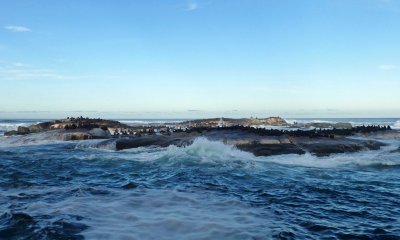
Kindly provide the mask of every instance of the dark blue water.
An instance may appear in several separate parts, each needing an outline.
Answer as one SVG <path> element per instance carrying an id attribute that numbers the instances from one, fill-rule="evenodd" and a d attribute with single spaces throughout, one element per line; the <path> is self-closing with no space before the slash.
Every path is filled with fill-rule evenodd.
<path id="1" fill-rule="evenodd" d="M 212 142 L 200 138 L 191 146 L 184 148 L 142 148 L 118 152 L 108 149 L 95 149 L 96 141 L 59 143 L 41 142 L 12 144 L 0 136 L 0 239 L 400 239 L 400 152 L 396 151 L 400 144 L 400 140 L 387 141 L 389 146 L 377 151 L 347 154 L 341 154 L 320 158 L 309 155 L 292 155 L 269 157 L 256 157 L 218 142 Z"/>

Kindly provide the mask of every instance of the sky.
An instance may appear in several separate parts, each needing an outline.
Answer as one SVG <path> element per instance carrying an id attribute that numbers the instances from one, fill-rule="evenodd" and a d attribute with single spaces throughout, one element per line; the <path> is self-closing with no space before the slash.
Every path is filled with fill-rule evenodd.
<path id="1" fill-rule="evenodd" d="M 98 117 L 143 118 L 171 118 L 275 116 L 292 117 L 400 117 L 400 0 L 201 0 L 124 0 L 106 1 L 84 0 L 24 0 L 0 0 L 0 118 L 23 118 L 60 117 L 79 115 Z"/>

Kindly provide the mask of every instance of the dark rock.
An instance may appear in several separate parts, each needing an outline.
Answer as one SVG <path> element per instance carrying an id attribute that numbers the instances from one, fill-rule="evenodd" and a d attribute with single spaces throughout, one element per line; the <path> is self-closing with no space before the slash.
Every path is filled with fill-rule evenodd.
<path id="1" fill-rule="evenodd" d="M 252 126 L 267 125 L 278 126 L 289 125 L 283 118 L 279 117 L 271 117 L 267 118 L 238 118 L 240 119 L 232 118 L 218 118 L 200 119 L 192 120 L 180 123 L 178 125 L 194 127 L 210 127 L 233 126 Z"/>
<path id="2" fill-rule="evenodd" d="M 85 140 L 94 138 L 88 133 L 86 132 L 76 131 L 78 132 L 62 133 L 58 134 L 62 136 L 61 139 L 65 140 L 63 141 Z"/>
<path id="3" fill-rule="evenodd" d="M 18 134 L 21 135 L 29 134 L 30 132 L 29 128 L 27 127 L 19 126 L 17 129 Z"/>
<path id="4" fill-rule="evenodd" d="M 116 142 L 116 150 L 120 150 L 134 148 L 151 146 L 166 147 L 173 145 L 180 147 L 189 145 L 193 143 L 193 140 L 190 138 L 183 139 L 179 138 L 175 138 L 167 136 L 161 136 L 154 135 L 150 136 L 137 137 L 129 138 L 125 138 L 117 139 Z"/>
<path id="5" fill-rule="evenodd" d="M 39 132 L 43 129 L 38 125 L 31 125 L 33 126 L 29 126 L 29 128 L 30 132 L 34 133 Z"/>
<path id="6" fill-rule="evenodd" d="M 42 131 L 51 130 L 51 124 L 52 126 L 53 122 L 44 122 L 42 123 L 41 123 L 29 126 L 29 129 L 31 133 L 42 132 Z"/>
<path id="7" fill-rule="evenodd" d="M 303 125 L 306 127 L 324 128 L 341 128 L 348 129 L 352 128 L 352 125 L 349 123 L 331 123 L 321 122 L 318 122 L 314 123 L 307 123 Z"/>
<path id="8" fill-rule="evenodd" d="M 317 129 L 305 131 L 299 130 L 292 131 L 249 127 L 249 124 L 281 124 L 284 119 L 276 118 L 259 119 L 255 118 L 245 119 L 223 119 L 225 125 L 216 127 L 214 125 L 218 119 L 194 120 L 186 124 L 193 124 L 193 127 L 174 130 L 164 126 L 147 126 L 131 127 L 116 121 L 78 117 L 35 124 L 29 127 L 19 127 L 17 131 L 6 132 L 5 136 L 20 135 L 31 133 L 42 133 L 36 135 L 47 140 L 64 140 L 109 139 L 98 144 L 99 147 L 109 148 L 119 150 L 149 146 L 166 147 L 173 145 L 180 147 L 191 145 L 195 138 L 202 137 L 212 141 L 220 141 L 244 151 L 250 152 L 257 156 L 266 156 L 282 154 L 302 154 L 309 152 L 318 156 L 326 156 L 333 153 L 340 153 L 379 149 L 384 144 L 378 141 L 347 138 L 354 135 L 374 137 L 374 135 L 388 137 L 398 137 L 399 133 L 382 126 L 362 126 L 350 128 Z M 246 125 L 228 125 L 242 123 Z M 111 136 L 110 131 L 115 135 Z"/>
<path id="9" fill-rule="evenodd" d="M 134 189 L 138 187 L 139 185 L 135 183 L 131 182 L 128 183 L 122 186 L 122 188 L 127 190 L 132 189 Z"/>
<path id="10" fill-rule="evenodd" d="M 6 132 L 3 134 L 6 136 L 13 136 L 18 134 L 19 133 L 15 130 L 10 131 Z"/>
<path id="11" fill-rule="evenodd" d="M 249 144 L 237 145 L 236 147 L 241 150 L 253 153 L 256 156 L 268 156 L 272 155 L 289 154 L 305 154 L 305 151 L 293 144 L 268 144 L 252 143 L 254 144 Z"/>
<path id="12" fill-rule="evenodd" d="M 331 154 L 337 153 L 341 153 L 356 152 L 366 150 L 377 150 L 381 147 L 386 145 L 380 141 L 367 140 L 351 139 L 342 137 L 337 139 L 323 138 L 311 139 L 303 138 L 299 138 L 293 139 L 296 145 L 309 152 L 318 156 L 327 156 Z"/>

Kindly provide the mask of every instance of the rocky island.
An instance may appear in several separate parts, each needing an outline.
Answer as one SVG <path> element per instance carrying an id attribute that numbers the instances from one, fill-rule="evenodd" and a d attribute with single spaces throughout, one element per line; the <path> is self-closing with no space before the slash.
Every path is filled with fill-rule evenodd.
<path id="1" fill-rule="evenodd" d="M 257 156 L 266 156 L 282 154 L 304 154 L 308 152 L 317 156 L 325 156 L 335 153 L 353 152 L 379 149 L 386 144 L 374 138 L 400 138 L 400 133 L 393 130 L 388 126 L 360 126 L 354 127 L 346 123 L 327 123 L 311 125 L 290 124 L 280 117 L 260 118 L 243 118 L 239 119 L 227 118 L 217 118 L 193 120 L 175 123 L 166 123 L 132 126 L 113 120 L 96 119 L 80 117 L 69 117 L 64 119 L 45 122 L 25 127 L 20 126 L 17 130 L 6 132 L 5 135 L 18 141 L 23 141 L 27 139 L 60 140 L 65 141 L 76 140 L 105 139 L 96 143 L 100 147 L 104 145 L 113 145 L 115 150 L 120 150 L 132 148 L 153 146 L 166 147 L 173 145 L 180 147 L 189 146 L 196 138 L 203 137 L 212 141 L 220 141 L 244 151 L 250 152 Z"/>

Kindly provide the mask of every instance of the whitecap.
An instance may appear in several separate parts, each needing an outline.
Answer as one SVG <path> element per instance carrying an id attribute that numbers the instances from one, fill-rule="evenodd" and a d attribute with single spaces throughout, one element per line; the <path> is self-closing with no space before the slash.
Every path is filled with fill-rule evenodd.
<path id="1" fill-rule="evenodd" d="M 265 162 L 270 162 L 285 165 L 289 165 L 306 167 L 321 168 L 353 167 L 383 166 L 400 166 L 400 153 L 395 151 L 399 146 L 399 141 L 395 140 L 386 140 L 385 142 L 389 145 L 376 151 L 364 151 L 352 153 L 345 153 L 331 154 L 330 156 L 322 157 L 318 157 L 309 153 L 301 155 L 280 155 L 265 157 L 259 157 Z"/>
<path id="2" fill-rule="evenodd" d="M 400 120 L 399 120 L 395 122 L 392 127 L 394 129 L 400 129 Z"/>

